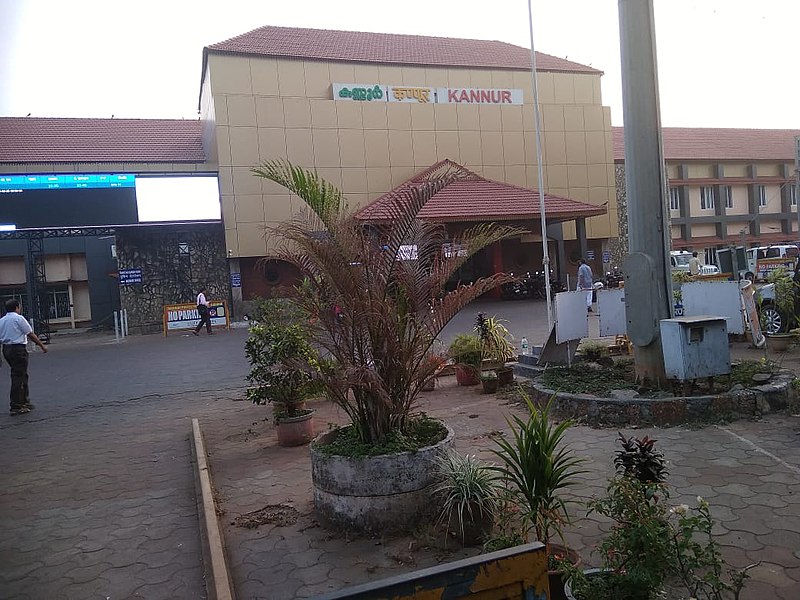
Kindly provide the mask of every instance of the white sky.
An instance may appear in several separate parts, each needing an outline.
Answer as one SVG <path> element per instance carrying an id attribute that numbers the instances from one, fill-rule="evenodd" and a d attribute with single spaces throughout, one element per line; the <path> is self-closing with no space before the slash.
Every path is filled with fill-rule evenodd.
<path id="1" fill-rule="evenodd" d="M 197 100 L 203 47 L 264 25 L 279 25 L 503 40 L 521 46 L 529 46 L 527 0 L 405 0 L 389 3 L 378 0 L 216 0 L 140 0 L 126 3 L 94 0 L 0 0 L 0 116 L 143 117 L 197 118 Z M 800 128 L 797 31 L 800 20 L 800 0 L 655 0 L 662 124 L 666 126 Z M 619 68 L 618 9 L 616 0 L 533 0 L 537 50 L 603 69 L 603 103 L 611 107 L 614 125 L 623 123 Z"/>

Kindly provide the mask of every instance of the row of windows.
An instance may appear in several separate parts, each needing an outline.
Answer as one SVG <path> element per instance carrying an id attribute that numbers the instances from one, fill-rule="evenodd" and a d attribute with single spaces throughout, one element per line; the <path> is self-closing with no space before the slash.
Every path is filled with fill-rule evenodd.
<path id="1" fill-rule="evenodd" d="M 714 186 L 704 186 L 700 188 L 700 208 L 703 210 L 714 209 L 716 205 L 714 190 Z M 669 188 L 669 202 L 670 210 L 676 211 L 680 209 L 680 194 L 678 188 Z M 725 208 L 729 209 L 733 209 L 733 195 L 731 186 L 722 186 L 722 193 L 725 203 Z M 767 206 L 768 202 L 765 185 L 757 185 L 756 190 L 758 198 L 758 206 L 763 207 Z M 797 200 L 796 187 L 792 185 L 786 188 L 791 206 L 797 206 Z"/>

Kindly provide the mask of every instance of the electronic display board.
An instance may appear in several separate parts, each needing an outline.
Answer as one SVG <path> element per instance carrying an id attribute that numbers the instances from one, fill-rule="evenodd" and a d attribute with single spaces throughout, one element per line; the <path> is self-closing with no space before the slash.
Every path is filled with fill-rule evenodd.
<path id="1" fill-rule="evenodd" d="M 50 175 L 0 175 L 0 224 L 13 225 L 19 228 L 71 227 L 134 224 L 139 222 L 135 186 L 135 176 L 131 174 L 56 174 Z"/>

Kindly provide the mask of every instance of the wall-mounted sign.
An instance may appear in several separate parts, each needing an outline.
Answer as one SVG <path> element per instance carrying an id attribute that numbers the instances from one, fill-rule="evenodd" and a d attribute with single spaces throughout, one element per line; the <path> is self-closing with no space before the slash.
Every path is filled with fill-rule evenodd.
<path id="1" fill-rule="evenodd" d="M 192 329 L 196 327 L 200 319 L 196 305 L 191 304 L 183 304 L 165 305 L 163 317 L 164 327 L 164 336 L 172 331 Z M 209 301 L 209 310 L 212 327 L 229 327 L 227 305 L 225 301 Z"/>
<path id="2" fill-rule="evenodd" d="M 119 275 L 119 285 L 125 285 L 142 284 L 142 269 L 121 269 L 118 271 Z"/>
<path id="3" fill-rule="evenodd" d="M 242 287 L 241 278 L 241 273 L 232 273 L 230 274 L 231 280 L 231 286 L 235 288 L 239 288 Z"/>
<path id="4" fill-rule="evenodd" d="M 343 84 L 333 83 L 333 96 L 334 100 L 374 101 L 386 101 L 387 92 L 386 87 L 376 84 Z"/>
<path id="5" fill-rule="evenodd" d="M 388 91 L 388 102 L 433 103 L 435 100 L 435 89 L 428 87 L 411 87 L 389 86 Z"/>
<path id="6" fill-rule="evenodd" d="M 523 103 L 524 94 L 522 89 L 446 88 L 434 88 L 423 86 L 397 86 L 393 85 L 385 86 L 378 84 L 351 84 L 333 83 L 333 100 L 344 100 L 374 102 L 438 103 L 515 105 Z"/>
<path id="7" fill-rule="evenodd" d="M 469 88 L 437 88 L 437 103 L 444 103 L 485 104 L 507 104 L 514 105 L 523 103 L 523 90 L 519 89 L 491 89 Z"/>

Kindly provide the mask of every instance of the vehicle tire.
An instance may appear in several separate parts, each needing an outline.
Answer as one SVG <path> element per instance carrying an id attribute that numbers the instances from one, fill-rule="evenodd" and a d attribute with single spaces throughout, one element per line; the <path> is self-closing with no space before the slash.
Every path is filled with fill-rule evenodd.
<path id="1" fill-rule="evenodd" d="M 760 311 L 760 322 L 763 332 L 767 334 L 773 334 L 785 332 L 787 328 L 787 323 L 788 319 L 778 311 L 778 310 L 772 303 L 766 303 L 761 306 Z"/>

